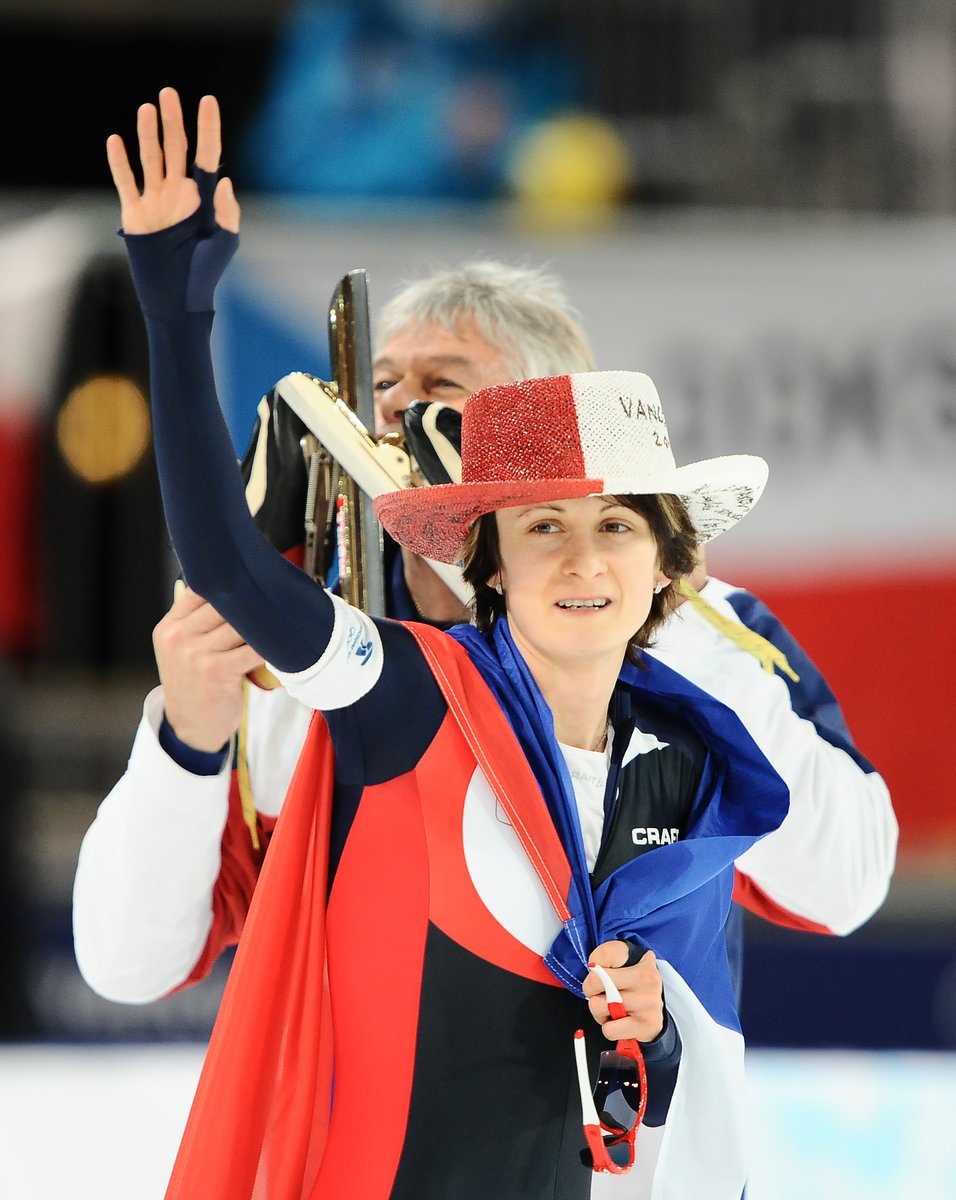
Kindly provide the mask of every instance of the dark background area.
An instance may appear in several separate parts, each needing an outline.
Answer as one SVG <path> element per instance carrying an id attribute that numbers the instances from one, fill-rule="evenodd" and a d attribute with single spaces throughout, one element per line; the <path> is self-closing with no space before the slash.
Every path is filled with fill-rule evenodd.
<path id="1" fill-rule="evenodd" d="M 563 45 L 573 61 L 582 108 L 608 120 L 627 147 L 637 170 L 628 200 L 639 205 L 716 205 L 900 212 L 952 212 L 956 206 L 956 164 L 951 153 L 956 114 L 952 77 L 956 55 L 956 14 L 945 0 L 702 0 L 598 0 L 585 6 L 566 0 L 524 0 L 541 30 Z M 102 145 L 110 131 L 131 135 L 135 106 L 168 84 L 180 88 L 188 111 L 205 91 L 222 100 L 227 148 L 259 106 L 291 4 L 246 0 L 238 4 L 138 1 L 121 7 L 102 0 L 6 0 L 0 7 L 0 34 L 8 67 L 0 80 L 0 100 L 9 116 L 0 171 L 0 188 L 108 189 Z M 226 165 L 248 196 L 250 184 L 226 157 Z M 389 0 L 357 0 L 356 10 Z"/>
<path id="2" fill-rule="evenodd" d="M 20 65 L 0 74 L 0 103 L 9 115 L 0 170 L 0 188 L 110 191 L 112 186 L 105 158 L 105 139 L 113 132 L 121 133 L 129 145 L 135 145 L 135 111 L 140 102 L 153 101 L 163 85 L 179 89 L 187 112 L 193 112 L 199 97 L 207 92 L 219 96 L 223 112 L 224 144 L 230 146 L 258 102 L 272 46 L 275 21 L 265 15 L 244 21 L 188 22 L 132 21 L 99 15 L 86 19 L 64 15 L 53 18 L 5 16 L 0 9 L 0 35 L 7 63 Z"/>

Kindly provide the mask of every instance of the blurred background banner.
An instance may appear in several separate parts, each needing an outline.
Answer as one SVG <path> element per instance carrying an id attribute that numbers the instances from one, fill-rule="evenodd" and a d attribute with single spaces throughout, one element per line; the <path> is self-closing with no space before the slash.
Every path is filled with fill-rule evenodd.
<path id="1" fill-rule="evenodd" d="M 902 829 L 901 854 L 931 855 L 956 864 L 956 805 L 926 804 L 945 778 L 952 710 L 939 703 L 956 671 L 956 469 L 956 222 L 808 219 L 721 214 L 623 218 L 613 228 L 543 239 L 499 214 L 480 228 L 432 229 L 427 222 L 327 223 L 327 218 L 247 220 L 243 254 L 219 300 L 223 399 L 236 444 L 247 444 L 260 396 L 281 372 L 279 363 L 320 374 L 326 367 L 321 318 L 335 275 L 362 264 L 368 271 L 373 302 L 381 303 L 414 270 L 490 253 L 531 264 L 545 261 L 568 283 L 603 367 L 647 371 L 659 386 L 678 462 L 736 451 L 762 454 L 771 464 L 770 484 L 750 518 L 709 551 L 713 573 L 749 586 L 768 601 L 823 667 L 847 713 L 851 731 L 890 783 Z M 874 688 L 874 670 L 888 685 Z"/>
<path id="2" fill-rule="evenodd" d="M 50 121 L 9 70 L 0 79 L 7 126 L 0 175 L 0 802 L 8 836 L 0 845 L 0 904 L 12 915 L 0 992 L 0 1080 L 30 1080 L 30 1088 L 0 1089 L 0 1148 L 33 1155 L 14 1118 L 31 1112 L 68 1133 L 80 1109 L 118 1131 L 121 1091 L 136 1099 L 123 1118 L 155 1124 L 157 1139 L 89 1131 L 88 1147 L 125 1144 L 142 1189 L 119 1169 L 96 1195 L 156 1194 L 174 1143 L 230 962 L 222 960 L 210 981 L 153 1005 L 114 1006 L 88 990 L 73 961 L 70 896 L 79 842 L 103 797 L 123 770 L 144 694 L 155 683 L 151 629 L 169 605 L 176 569 L 163 522 L 151 452 L 145 339 L 121 243 L 103 144 L 113 130 L 133 140 L 136 106 L 174 84 L 190 114 L 205 91 L 222 100 L 227 169 L 243 204 L 243 248 L 220 291 L 214 344 L 225 415 L 239 454 L 246 447 L 259 397 L 291 369 L 327 377 L 326 308 L 334 284 L 348 269 L 368 270 L 373 315 L 404 281 L 439 266 L 478 256 L 549 268 L 564 281 L 603 367 L 647 371 L 659 386 L 679 462 L 744 449 L 770 460 L 770 484 L 751 516 L 710 551 L 712 572 L 756 591 L 794 633 L 835 689 L 859 748 L 887 778 L 901 825 L 899 867 L 884 909 L 849 939 L 826 939 L 747 921 L 743 1019 L 753 1057 L 754 1111 L 762 1146 L 753 1199 L 809 1194 L 840 1199 L 956 1195 L 953 1155 L 931 1112 L 950 1113 L 956 1080 L 956 799 L 951 761 L 956 632 L 956 7 L 948 0 L 534 0 L 518 6 L 495 0 L 131 0 L 2 0 L 0 35 L 8 60 L 33 64 L 59 107 Z M 42 1200 L 65 1191 L 51 1163 L 32 1193 Z"/>
<path id="3" fill-rule="evenodd" d="M 90 226 L 66 207 L 0 226 L 0 460 L 5 465 L 0 477 L 0 561 L 4 563 L 5 585 L 0 591 L 0 644 L 5 654 L 27 655 L 36 648 L 42 616 L 40 610 L 40 531 L 38 522 L 43 434 L 52 405 L 65 328 L 79 272 L 90 256 Z"/>

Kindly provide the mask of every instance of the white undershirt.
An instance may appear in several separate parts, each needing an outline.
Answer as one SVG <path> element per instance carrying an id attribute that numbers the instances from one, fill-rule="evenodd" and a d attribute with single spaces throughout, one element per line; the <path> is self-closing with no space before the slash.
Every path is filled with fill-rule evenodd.
<path id="1" fill-rule="evenodd" d="M 602 840 L 604 819 L 604 802 L 613 738 L 613 728 L 609 727 L 606 748 L 602 751 L 590 751 L 558 743 L 567 764 L 572 781 L 583 838 L 588 869 L 592 871 L 596 862 Z"/>

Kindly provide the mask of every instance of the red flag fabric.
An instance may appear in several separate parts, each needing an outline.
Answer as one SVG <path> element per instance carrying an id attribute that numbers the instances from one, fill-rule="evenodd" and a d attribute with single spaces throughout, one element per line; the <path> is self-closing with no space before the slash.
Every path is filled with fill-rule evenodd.
<path id="1" fill-rule="evenodd" d="M 316 714 L 268 852 L 230 974 L 166 1194 L 166 1200 L 266 1200 L 299 1200 L 309 1194 L 324 1148 L 331 1099 L 332 1035 L 324 951 L 333 757 L 323 718 Z"/>

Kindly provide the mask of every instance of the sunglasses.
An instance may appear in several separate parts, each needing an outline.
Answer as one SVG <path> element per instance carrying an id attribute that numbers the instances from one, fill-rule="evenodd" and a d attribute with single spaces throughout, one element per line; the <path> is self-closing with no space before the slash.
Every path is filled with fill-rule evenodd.
<path id="1" fill-rule="evenodd" d="M 584 1032 L 578 1029 L 574 1035 L 574 1049 L 582 1106 L 586 1147 L 582 1154 L 582 1161 L 598 1173 L 624 1174 L 633 1166 L 637 1131 L 643 1118 L 647 1102 L 647 1085 L 645 1064 L 639 1044 L 635 1039 L 618 1040 L 614 1049 L 601 1052 L 596 1081 L 592 1089 L 588 1072 Z M 611 1019 L 619 1019 L 627 1015 L 618 989 L 602 966 L 591 967 L 604 984 Z"/>

